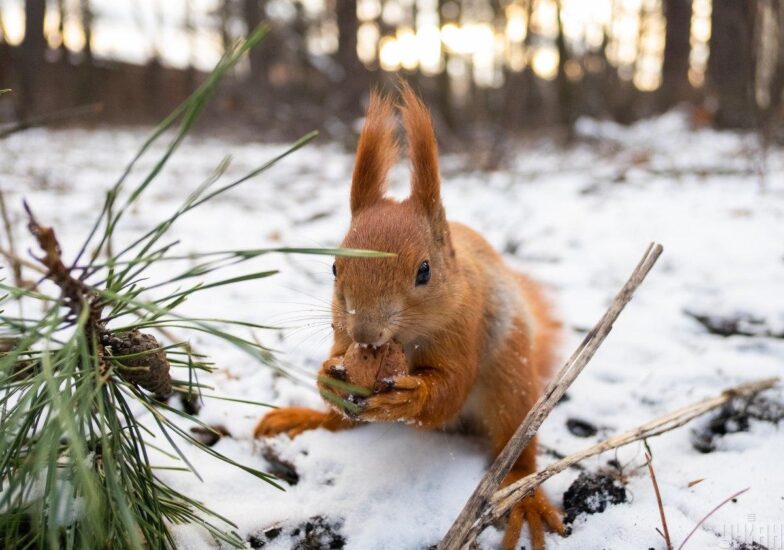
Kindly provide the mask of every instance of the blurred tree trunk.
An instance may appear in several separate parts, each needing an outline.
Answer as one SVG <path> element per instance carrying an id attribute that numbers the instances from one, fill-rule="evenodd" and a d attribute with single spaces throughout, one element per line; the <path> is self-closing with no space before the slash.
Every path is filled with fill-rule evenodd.
<path id="1" fill-rule="evenodd" d="M 784 102 L 784 97 L 781 96 L 784 94 L 784 3 L 780 0 L 776 0 L 773 5 L 775 10 L 775 14 L 777 19 L 778 37 L 776 67 L 771 83 L 770 90 L 770 111 L 778 111 Z"/>
<path id="2" fill-rule="evenodd" d="M 661 110 L 666 110 L 683 101 L 689 99 L 692 91 L 688 76 L 689 68 L 691 20 L 692 14 L 692 0 L 664 0 L 664 13 L 666 20 L 665 45 L 662 69 L 662 84 L 659 91 L 658 105 Z"/>
<path id="3" fill-rule="evenodd" d="M 216 9 L 218 18 L 219 31 L 221 39 L 221 43 L 223 51 L 226 52 L 231 48 L 232 42 L 229 29 L 231 14 L 231 0 L 222 0 L 220 4 Z"/>
<path id="4" fill-rule="evenodd" d="M 94 16 L 90 4 L 90 0 L 80 0 L 80 8 L 81 22 L 83 30 L 85 43 L 83 53 L 83 62 L 89 66 L 92 66 L 94 61 L 92 46 L 93 24 Z"/>
<path id="5" fill-rule="evenodd" d="M 29 115 L 35 108 L 38 91 L 37 86 L 43 63 L 46 46 L 44 31 L 44 22 L 46 11 L 46 0 L 25 0 L 25 32 L 23 40 L 18 49 L 19 53 L 15 63 L 20 85 L 18 109 L 21 117 Z"/>
<path id="6" fill-rule="evenodd" d="M 264 45 L 253 49 L 249 52 L 250 70 L 249 78 L 252 84 L 256 84 L 267 80 L 265 62 L 265 58 L 269 53 L 266 46 L 268 45 L 267 41 L 270 37 L 266 36 Z M 262 10 L 259 0 L 243 0 L 243 14 L 248 34 L 258 27 L 262 19 Z"/>
<path id="7" fill-rule="evenodd" d="M 528 0 L 526 23 L 526 33 L 523 44 L 524 52 L 527 57 L 527 61 L 522 73 L 522 85 L 524 92 L 519 101 L 522 107 L 522 125 L 530 127 L 539 124 L 547 117 L 543 111 L 544 103 L 544 99 L 539 85 L 540 81 L 533 69 L 532 63 L 533 57 L 534 36 L 532 23 L 534 10 L 534 4 L 536 0 Z"/>
<path id="8" fill-rule="evenodd" d="M 65 0 L 57 0 L 57 8 L 59 20 L 58 21 L 58 32 L 60 40 L 59 51 L 59 60 L 65 63 L 68 61 L 68 51 L 65 42 L 65 25 L 66 11 Z"/>
<path id="9" fill-rule="evenodd" d="M 577 105 L 576 90 L 574 84 L 570 81 L 566 72 L 566 65 L 569 59 L 569 53 L 566 43 L 566 39 L 563 27 L 562 14 L 562 1 L 556 0 L 556 7 L 557 33 L 556 40 L 556 44 L 559 55 L 556 83 L 557 87 L 559 110 L 559 120 L 560 124 L 571 132 L 571 130 L 577 117 Z"/>
<path id="10" fill-rule="evenodd" d="M 712 29 L 709 45 L 710 52 L 708 63 L 707 78 L 709 89 L 718 99 L 718 108 L 714 122 L 718 127 L 731 128 L 751 128 L 757 123 L 754 89 L 755 61 L 753 36 L 756 7 L 756 0 L 714 0 L 711 21 Z"/>
<path id="11" fill-rule="evenodd" d="M 776 44 L 760 44 L 761 49 L 767 47 L 774 50 L 773 58 L 775 60 L 767 87 L 769 99 L 765 107 L 759 109 L 759 130 L 765 150 L 773 143 L 784 144 L 784 12 L 784 3 L 780 0 L 772 0 L 770 6 L 777 30 Z M 773 36 L 762 36 L 760 40 L 772 40 Z"/>
<path id="12" fill-rule="evenodd" d="M 287 71 L 300 75 L 307 75 L 311 67 L 310 56 L 307 41 L 311 22 L 301 1 L 295 4 L 296 16 L 293 23 L 285 26 L 286 36 L 282 38 L 286 45 L 287 53 L 290 57 L 287 61 Z M 319 24 L 315 20 L 314 25 Z M 302 80 L 307 76 L 301 76 Z"/>
<path id="13" fill-rule="evenodd" d="M 195 28 L 193 17 L 193 9 L 192 0 L 185 0 L 185 8 L 183 22 L 183 30 L 186 34 L 189 48 L 188 64 L 185 71 L 185 83 L 186 93 L 191 93 L 196 87 L 196 70 L 195 66 L 196 50 L 196 46 L 194 42 Z"/>
<path id="14" fill-rule="evenodd" d="M 2 16 L 2 10 L 0 10 L 0 88 L 4 88 L 11 87 L 11 73 L 12 63 L 11 48 L 6 39 L 6 28 Z"/>
<path id="15" fill-rule="evenodd" d="M 526 4 L 526 32 L 522 47 L 523 53 L 528 59 L 522 71 L 513 71 L 507 70 L 503 111 L 504 115 L 504 122 L 507 129 L 515 129 L 534 126 L 540 120 L 543 103 L 541 93 L 538 86 L 537 77 L 531 66 L 531 56 L 533 44 L 532 19 L 534 0 L 528 0 Z"/>
<path id="16" fill-rule="evenodd" d="M 361 114 L 360 107 L 360 102 L 369 84 L 369 76 L 357 53 L 357 34 L 359 26 L 356 0 L 335 0 L 335 11 L 338 30 L 338 48 L 336 54 L 336 59 L 343 71 L 342 80 L 340 88 L 341 99 L 339 116 L 345 116 L 352 119 Z"/>
<path id="17" fill-rule="evenodd" d="M 95 83 L 94 78 L 94 60 L 92 46 L 93 25 L 94 19 L 92 9 L 90 4 L 90 0 L 80 0 L 80 15 L 85 41 L 79 71 L 79 81 L 77 93 L 77 103 L 84 103 L 93 100 L 96 96 L 94 87 Z"/>
<path id="18" fill-rule="evenodd" d="M 455 109 L 451 78 L 448 72 L 448 66 L 450 62 L 451 56 L 450 52 L 446 49 L 442 41 L 440 47 L 444 63 L 443 70 L 436 76 L 437 86 L 438 110 L 443 120 L 450 131 L 456 135 L 461 135 L 461 128 L 455 112 Z M 446 11 L 449 0 L 438 0 L 437 8 L 438 10 L 438 20 L 439 28 L 443 28 L 446 23 L 457 23 L 460 17 L 459 10 L 461 4 L 457 3 L 458 13 L 453 17 L 447 17 Z"/>

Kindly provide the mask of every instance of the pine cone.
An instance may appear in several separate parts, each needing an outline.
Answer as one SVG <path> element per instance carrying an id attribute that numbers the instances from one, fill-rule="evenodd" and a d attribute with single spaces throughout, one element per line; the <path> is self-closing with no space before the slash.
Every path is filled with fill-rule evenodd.
<path id="1" fill-rule="evenodd" d="M 168 398 L 172 392 L 171 377 L 169 373 L 170 366 L 165 354 L 156 338 L 149 334 L 142 333 L 138 330 L 134 330 L 109 339 L 109 345 L 113 356 L 118 357 L 117 361 L 121 366 L 117 371 L 122 378 L 129 382 L 136 384 L 160 398 Z M 136 355 L 125 359 L 121 356 Z"/>

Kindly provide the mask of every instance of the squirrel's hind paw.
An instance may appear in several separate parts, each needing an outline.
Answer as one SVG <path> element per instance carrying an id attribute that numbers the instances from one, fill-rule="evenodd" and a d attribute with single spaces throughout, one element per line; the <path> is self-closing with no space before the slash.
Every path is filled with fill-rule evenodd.
<path id="1" fill-rule="evenodd" d="M 511 510 L 502 545 L 504 550 L 513 550 L 516 546 L 524 523 L 528 523 L 531 540 L 532 550 L 545 550 L 544 534 L 545 528 L 564 536 L 566 531 L 562 521 L 560 512 L 547 498 L 541 490 L 537 489 L 535 493 L 518 504 Z"/>

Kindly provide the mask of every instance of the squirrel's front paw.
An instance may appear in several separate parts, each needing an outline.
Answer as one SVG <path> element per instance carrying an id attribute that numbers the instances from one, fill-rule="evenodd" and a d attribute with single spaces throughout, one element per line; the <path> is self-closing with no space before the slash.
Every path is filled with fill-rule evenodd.
<path id="1" fill-rule="evenodd" d="M 427 400 L 428 394 L 427 386 L 419 376 L 404 375 L 384 380 L 385 387 L 379 392 L 367 398 L 358 417 L 361 420 L 369 422 L 376 421 L 389 421 L 416 422 Z"/>
<path id="2" fill-rule="evenodd" d="M 257 438 L 274 436 L 285 432 L 291 438 L 295 437 L 304 431 L 320 427 L 325 421 L 328 416 L 324 413 L 310 409 L 293 407 L 274 410 L 266 414 L 259 422 L 254 431 L 254 436 Z"/>

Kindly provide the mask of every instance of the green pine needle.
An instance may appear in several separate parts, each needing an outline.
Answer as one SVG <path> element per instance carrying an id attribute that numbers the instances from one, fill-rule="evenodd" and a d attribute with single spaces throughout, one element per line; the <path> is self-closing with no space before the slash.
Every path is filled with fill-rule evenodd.
<path id="1" fill-rule="evenodd" d="M 200 419 L 158 400 L 122 375 L 148 368 L 126 366 L 120 362 L 163 351 L 177 376 L 171 383 L 183 394 L 261 406 L 268 404 L 216 395 L 211 387 L 198 383 L 198 371 L 212 371 L 212 363 L 185 343 L 199 333 L 231 344 L 271 368 L 292 376 L 252 332 L 275 327 L 221 318 L 193 318 L 177 313 L 183 302 L 200 291 L 267 278 L 275 271 L 254 271 L 244 275 L 205 281 L 203 277 L 270 253 L 291 253 L 360 256 L 390 256 L 372 251 L 304 248 L 278 248 L 173 254 L 177 242 L 168 242 L 168 231 L 179 218 L 258 175 L 310 141 L 316 133 L 307 134 L 288 149 L 236 180 L 219 185 L 231 160 L 227 156 L 175 212 L 116 252 L 108 254 L 122 218 L 155 182 L 183 142 L 223 77 L 268 33 L 263 25 L 225 54 L 207 80 L 154 130 L 106 195 L 103 206 L 67 272 L 78 281 L 83 302 L 73 302 L 37 289 L 22 289 L 0 280 L 0 548 L 138 548 L 175 548 L 170 525 L 187 523 L 202 526 L 221 546 L 246 547 L 231 521 L 168 485 L 155 474 L 160 470 L 186 471 L 199 476 L 183 449 L 193 447 L 280 489 L 273 476 L 238 463 L 202 443 L 183 427 L 181 421 L 204 426 Z M 172 328 L 185 340 L 142 352 L 113 356 L 107 335 L 116 339 L 133 329 L 147 334 Z M 160 261 L 193 261 L 186 270 L 162 281 L 147 281 L 147 269 Z M 137 183 L 130 182 L 140 159 L 149 153 L 153 144 L 170 134 L 169 146 Z M 359 407 L 330 392 L 324 392 L 348 411 Z M 20 312 L 43 311 L 39 317 L 23 316 Z M 167 290 L 174 283 L 189 285 L 179 289 Z M 161 464 L 162 456 L 179 464 Z M 249 339 L 232 332 L 240 328 Z M 12 303 L 19 303 L 15 311 L 7 311 Z"/>

